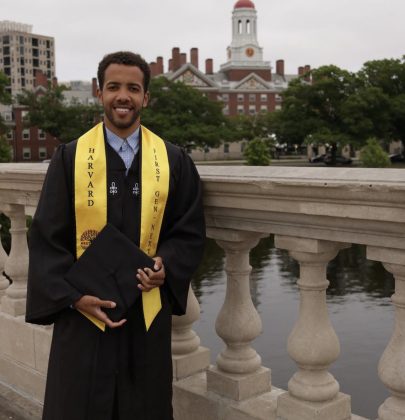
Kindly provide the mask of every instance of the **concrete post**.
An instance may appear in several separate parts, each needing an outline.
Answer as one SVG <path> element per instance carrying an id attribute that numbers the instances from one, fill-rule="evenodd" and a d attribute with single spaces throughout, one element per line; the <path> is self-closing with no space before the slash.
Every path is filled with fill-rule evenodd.
<path id="1" fill-rule="evenodd" d="M 378 373 L 381 380 L 392 394 L 380 407 L 378 411 L 378 420 L 395 420 L 405 418 L 405 365 L 404 361 L 405 347 L 405 251 L 396 250 L 373 247 L 367 247 L 367 256 L 369 259 L 381 261 L 386 269 L 394 275 L 395 279 L 395 293 L 392 297 L 392 301 L 395 308 L 395 324 L 392 336 L 380 360 L 378 367 Z"/>
<path id="2" fill-rule="evenodd" d="M 8 279 L 3 275 L 5 263 L 8 257 L 2 245 L 1 240 L 0 241 L 0 303 L 3 296 L 5 295 L 6 291 L 10 284 Z"/>
<path id="3" fill-rule="evenodd" d="M 332 242 L 283 236 L 276 236 L 275 241 L 276 247 L 289 250 L 292 257 L 300 263 L 300 277 L 298 284 L 300 291 L 300 307 L 299 318 L 288 339 L 288 352 L 290 356 L 297 364 L 299 369 L 290 380 L 288 384 L 289 393 L 281 395 L 278 401 L 277 415 L 282 419 L 289 420 L 317 419 L 322 420 L 345 420 L 350 418 L 351 414 L 350 397 L 339 393 L 339 385 L 335 378 L 328 371 L 328 367 L 338 358 L 340 351 L 339 341 L 329 319 L 326 302 L 326 290 L 329 284 L 326 278 L 326 270 L 328 262 L 336 256 L 339 250 L 345 246 Z"/>
<path id="4" fill-rule="evenodd" d="M 11 226 L 10 230 L 11 236 L 11 247 L 10 254 L 7 259 L 5 265 L 5 272 L 11 278 L 13 282 L 11 286 L 6 289 L 6 294 L 2 299 L 2 311 L 13 316 L 19 316 L 25 313 L 27 287 L 28 263 L 28 253 L 26 219 L 25 210 L 23 205 L 11 205 L 10 210 L 7 214 L 11 220 Z"/>
<path id="5" fill-rule="evenodd" d="M 173 373 L 173 379 L 177 380 L 207 369 L 210 363 L 210 353 L 209 349 L 200 346 L 200 339 L 196 333 L 192 330 L 192 325 L 200 318 L 200 306 L 191 287 L 190 287 L 188 295 L 187 310 L 185 316 L 172 316 L 172 351 Z"/>
<path id="6" fill-rule="evenodd" d="M 225 300 L 216 321 L 216 333 L 224 340 L 226 348 L 218 355 L 216 367 L 211 367 L 207 372 L 207 389 L 221 395 L 234 400 L 241 400 L 270 390 L 270 370 L 261 366 L 261 358 L 251 346 L 251 342 L 262 332 L 261 319 L 252 302 L 250 291 L 250 277 L 251 267 L 249 263 L 249 252 L 258 242 L 262 234 L 249 232 L 242 232 L 230 230 L 211 229 L 208 234 L 225 250 L 226 258 L 225 270 L 227 274 L 227 286 Z"/>

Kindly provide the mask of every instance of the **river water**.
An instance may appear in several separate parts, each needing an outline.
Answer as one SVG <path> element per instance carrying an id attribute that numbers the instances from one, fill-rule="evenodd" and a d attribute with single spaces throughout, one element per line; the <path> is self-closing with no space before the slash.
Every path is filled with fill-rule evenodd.
<path id="1" fill-rule="evenodd" d="M 365 258 L 365 247 L 355 245 L 348 249 L 340 251 L 337 257 L 329 263 L 327 276 L 330 283 L 327 293 L 327 301 L 330 318 L 341 343 L 341 353 L 339 359 L 331 366 L 330 370 L 340 384 L 341 391 L 352 396 L 352 412 L 368 418 L 376 418 L 378 406 L 390 395 L 377 376 L 377 367 L 379 359 L 387 344 L 392 333 L 394 324 L 394 311 L 389 298 L 394 293 L 394 281 L 392 275 L 385 271 L 380 263 L 369 261 Z M 261 317 L 263 325 L 263 332 L 252 344 L 262 358 L 262 364 L 272 369 L 272 383 L 277 387 L 287 389 L 287 382 L 296 370 L 295 363 L 289 358 L 286 348 L 288 336 L 297 320 L 299 305 L 299 292 L 296 284 L 299 274 L 299 266 L 285 251 L 274 248 L 272 238 L 264 238 L 251 253 L 250 262 L 253 268 L 251 276 L 251 291 L 253 302 Z M 215 320 L 224 300 L 226 287 L 226 278 L 224 270 L 224 253 L 213 240 L 208 240 L 204 260 L 193 279 L 193 288 L 201 306 L 201 319 L 194 325 L 194 329 L 200 337 L 202 345 L 210 348 L 212 363 L 225 344 L 215 333 Z"/>

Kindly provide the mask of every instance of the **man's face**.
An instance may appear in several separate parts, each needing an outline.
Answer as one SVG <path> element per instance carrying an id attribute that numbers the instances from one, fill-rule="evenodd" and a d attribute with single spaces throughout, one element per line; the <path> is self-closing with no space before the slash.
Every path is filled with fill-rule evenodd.
<path id="1" fill-rule="evenodd" d="M 142 72 L 139 67 L 119 64 L 111 64 L 105 69 L 104 84 L 98 92 L 98 96 L 100 101 L 103 106 L 105 116 L 104 120 L 106 127 L 121 137 L 124 138 L 133 132 L 140 124 L 140 114 L 143 107 L 147 106 L 149 97 L 149 93 L 144 91 L 143 83 L 144 77 Z"/>

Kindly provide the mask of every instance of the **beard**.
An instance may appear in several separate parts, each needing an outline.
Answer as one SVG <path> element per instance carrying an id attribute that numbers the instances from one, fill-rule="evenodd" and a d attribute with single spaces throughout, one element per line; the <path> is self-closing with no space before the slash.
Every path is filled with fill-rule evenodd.
<path id="1" fill-rule="evenodd" d="M 131 127 L 139 118 L 141 113 L 141 109 L 134 109 L 134 110 L 130 112 L 131 117 L 127 119 L 122 119 L 117 116 L 114 115 L 114 113 L 113 109 L 109 108 L 110 109 L 104 109 L 104 112 L 105 116 L 114 127 L 121 129 L 126 129 Z"/>

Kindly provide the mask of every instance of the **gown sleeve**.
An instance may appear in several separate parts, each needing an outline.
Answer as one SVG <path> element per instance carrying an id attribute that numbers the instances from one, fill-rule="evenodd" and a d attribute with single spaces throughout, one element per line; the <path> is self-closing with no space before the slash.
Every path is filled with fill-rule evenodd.
<path id="1" fill-rule="evenodd" d="M 29 266 L 27 296 L 26 321 L 31 323 L 47 325 L 54 322 L 59 313 L 81 297 L 80 293 L 65 280 L 64 276 L 73 264 L 75 259 L 74 232 L 74 221 L 72 203 L 71 173 L 71 167 L 68 169 L 67 149 L 65 145 L 60 145 L 56 151 L 52 159 L 47 172 L 36 212 L 34 216 L 29 238 Z"/>
<path id="2" fill-rule="evenodd" d="M 205 224 L 202 200 L 202 187 L 199 175 L 191 158 L 182 149 L 179 163 L 175 169 L 175 188 L 174 197 L 169 201 L 171 217 L 167 222 L 165 231 L 156 254 L 162 258 L 166 273 L 165 286 L 171 296 L 173 315 L 183 315 L 186 310 L 188 291 L 191 279 L 201 260 L 203 254 L 205 241 Z"/>

